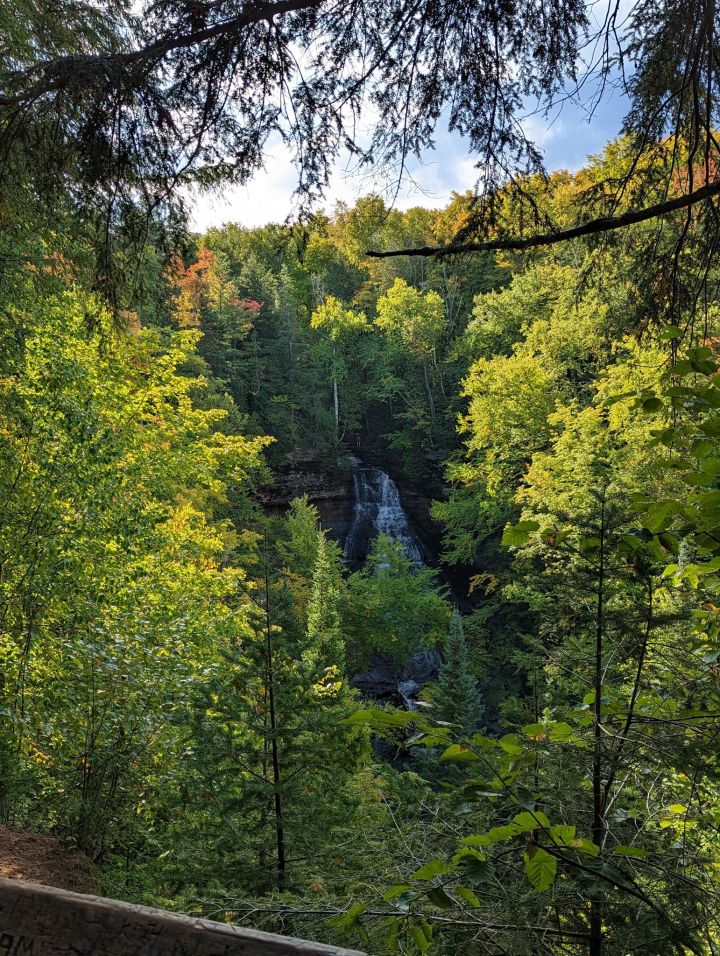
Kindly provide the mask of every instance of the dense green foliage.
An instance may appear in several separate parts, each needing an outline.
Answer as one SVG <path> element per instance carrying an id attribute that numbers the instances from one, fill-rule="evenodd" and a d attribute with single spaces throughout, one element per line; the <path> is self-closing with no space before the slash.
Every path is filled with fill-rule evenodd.
<path id="1" fill-rule="evenodd" d="M 53 831 L 94 859 L 108 894 L 366 947 L 370 953 L 716 953 L 718 946 L 717 680 L 720 492 L 718 302 L 673 298 L 673 315 L 656 310 L 662 294 L 637 282 L 650 229 L 660 249 L 676 245 L 683 219 L 636 227 L 601 246 L 582 239 L 541 252 L 443 261 L 365 259 L 365 247 L 436 242 L 460 229 L 472 202 L 458 195 L 445 211 L 391 211 L 374 195 L 310 221 L 306 229 L 225 227 L 193 238 L 184 257 L 125 250 L 143 280 L 112 303 L 95 288 L 91 228 L 66 209 L 53 230 L 24 194 L 3 210 L 0 394 L 0 819 L 15 826 Z M 287 500 L 282 514 L 262 507 L 274 477 L 323 469 L 342 484 L 358 447 L 414 491 L 434 489 L 444 572 L 413 564 L 398 541 L 378 535 L 363 568 L 351 569 L 307 496 Z M 401 673 L 416 652 L 441 648 L 441 672 L 422 689 L 415 712 L 361 700 L 350 676 L 381 662 Z M 629 155 L 619 142 L 578 175 L 527 181 L 539 208 L 570 217 L 587 184 L 626 170 Z M 694 289 L 695 266 L 690 255 L 673 280 Z"/>

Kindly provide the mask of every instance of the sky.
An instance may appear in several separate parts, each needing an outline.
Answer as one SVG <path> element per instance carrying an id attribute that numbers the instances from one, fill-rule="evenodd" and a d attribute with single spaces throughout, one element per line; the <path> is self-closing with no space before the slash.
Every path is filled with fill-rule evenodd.
<path id="1" fill-rule="evenodd" d="M 249 227 L 284 221 L 293 214 L 293 194 L 296 184 L 296 175 L 287 150 L 280 141 L 270 144 L 266 154 L 265 168 L 246 186 L 224 187 L 215 193 L 196 195 L 191 199 L 191 227 L 198 232 L 230 222 Z M 542 151 L 547 171 L 565 169 L 573 172 L 582 167 L 587 157 L 600 152 L 606 143 L 617 136 L 627 104 L 619 92 L 610 90 L 590 117 L 586 108 L 567 102 L 546 117 L 529 111 L 522 123 L 528 136 Z M 396 196 L 387 196 L 400 211 L 415 206 L 440 208 L 449 203 L 452 191 L 462 191 L 475 185 L 478 174 L 466 140 L 439 125 L 436 134 L 436 148 L 424 154 L 421 160 L 410 161 L 407 176 Z M 320 207 L 330 212 L 339 199 L 351 204 L 359 197 L 373 191 L 382 191 L 382 182 L 366 175 L 359 176 L 341 159 L 336 164 L 325 200 Z M 633 0 L 622 0 L 622 7 L 631 8 Z"/>

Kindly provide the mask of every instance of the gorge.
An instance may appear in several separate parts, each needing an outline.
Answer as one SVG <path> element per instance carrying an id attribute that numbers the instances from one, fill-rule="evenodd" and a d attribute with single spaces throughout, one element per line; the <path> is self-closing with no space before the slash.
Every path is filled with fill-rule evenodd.
<path id="1" fill-rule="evenodd" d="M 98 867 L 99 890 L 128 899 L 322 939 L 359 941 L 373 953 L 475 953 L 472 919 L 509 927 L 487 952 L 526 956 L 531 925 L 533 952 L 548 953 L 545 929 L 585 938 L 589 901 L 602 899 L 611 955 L 638 951 L 667 928 L 651 907 L 638 919 L 639 888 L 681 924 L 688 913 L 701 924 L 715 879 L 718 577 L 718 305 L 713 301 L 702 338 L 687 346 L 680 324 L 655 330 L 636 282 L 632 243 L 612 258 L 578 244 L 566 260 L 552 253 L 413 263 L 365 260 L 362 249 L 424 241 L 466 216 L 463 196 L 442 211 L 397 212 L 370 196 L 312 224 L 306 242 L 288 227 L 210 229 L 181 260 L 142 262 L 148 292 L 126 316 L 100 309 L 95 288 L 69 276 L 59 250 L 47 272 L 27 266 L 41 253 L 30 238 L 0 294 L 7 347 L 0 378 L 0 823 L 76 846 Z M 569 191 L 606 172 L 604 157 L 584 178 L 551 181 L 538 201 L 565 209 Z M 407 933 L 451 918 L 420 951 Z"/>

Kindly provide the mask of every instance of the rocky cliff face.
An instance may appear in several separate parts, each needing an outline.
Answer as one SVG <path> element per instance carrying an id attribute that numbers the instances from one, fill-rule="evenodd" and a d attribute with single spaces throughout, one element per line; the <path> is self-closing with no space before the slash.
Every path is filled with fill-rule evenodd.
<path id="1" fill-rule="evenodd" d="M 357 494 L 352 467 L 328 467 L 316 461 L 308 461 L 296 465 L 286 471 L 276 473 L 273 483 L 260 494 L 261 503 L 268 512 L 281 514 L 288 508 L 293 498 L 303 495 L 318 509 L 321 525 L 342 547 L 353 524 Z M 393 476 L 401 504 L 407 515 L 411 530 L 420 542 L 424 562 L 435 566 L 440 552 L 441 526 L 430 517 L 430 507 L 433 497 L 442 497 L 442 487 L 423 489 L 409 481 Z M 373 461 L 371 467 L 382 468 L 381 463 Z M 361 543 L 361 550 L 368 551 Z"/>
<path id="2" fill-rule="evenodd" d="M 339 468 L 328 469 L 315 462 L 308 462 L 276 474 L 272 485 L 262 491 L 259 497 L 264 508 L 271 513 L 283 514 L 294 498 L 306 495 L 311 503 L 319 510 L 321 526 L 331 537 L 342 545 L 352 522 L 353 512 L 353 484 L 351 470 Z"/>
<path id="3" fill-rule="evenodd" d="M 294 498 L 304 495 L 318 509 L 321 525 L 343 549 L 350 569 L 362 567 L 373 538 L 383 532 L 403 543 L 406 555 L 417 565 L 425 564 L 436 568 L 440 579 L 448 588 L 456 604 L 464 609 L 472 609 L 473 601 L 468 595 L 469 568 L 448 568 L 441 565 L 442 528 L 430 515 L 431 501 L 442 497 L 444 490 L 441 485 L 429 482 L 421 486 L 401 477 L 389 475 L 377 454 L 361 459 L 350 455 L 342 466 L 329 467 L 318 461 L 306 460 L 276 475 L 273 485 L 264 491 L 261 502 L 268 511 L 283 514 Z M 412 710 L 422 706 L 418 696 L 424 684 L 437 678 L 441 662 L 438 649 L 420 647 L 405 666 L 383 654 L 374 655 L 366 671 L 351 676 L 351 683 L 364 697 L 388 702 Z"/>
<path id="4" fill-rule="evenodd" d="M 352 676 L 350 683 L 365 697 L 389 703 L 410 710 L 420 710 L 423 704 L 415 698 L 426 683 L 437 679 L 442 661 L 439 651 L 433 648 L 421 648 L 414 654 L 406 665 L 402 666 L 388 656 L 377 655 L 370 664 L 367 670 Z"/>

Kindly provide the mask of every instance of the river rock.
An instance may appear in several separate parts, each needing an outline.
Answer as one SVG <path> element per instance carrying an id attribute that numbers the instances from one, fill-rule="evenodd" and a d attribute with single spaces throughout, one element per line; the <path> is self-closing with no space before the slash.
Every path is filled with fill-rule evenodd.
<path id="1" fill-rule="evenodd" d="M 442 660 L 439 652 L 434 649 L 422 649 L 414 654 L 410 661 L 404 667 L 387 656 L 379 656 L 373 659 L 371 666 L 368 670 L 354 675 L 349 682 L 365 697 L 378 701 L 391 703 L 409 710 L 418 709 L 417 695 L 425 684 L 437 678 Z"/>

